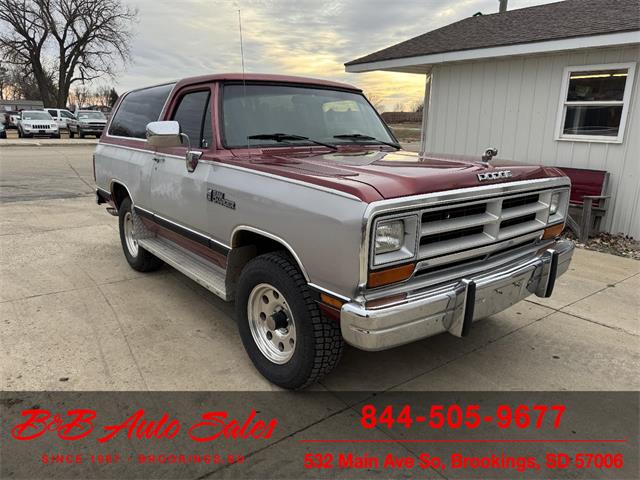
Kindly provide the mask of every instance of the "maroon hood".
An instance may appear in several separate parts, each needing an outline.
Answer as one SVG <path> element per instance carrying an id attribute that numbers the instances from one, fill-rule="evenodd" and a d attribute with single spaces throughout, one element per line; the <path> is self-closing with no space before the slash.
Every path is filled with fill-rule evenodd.
<path id="1" fill-rule="evenodd" d="M 537 165 L 528 165 L 504 160 L 494 159 L 488 164 L 481 161 L 479 157 L 427 154 L 423 156 L 409 151 L 345 150 L 329 153 L 321 153 L 298 149 L 271 149 L 244 159 L 243 166 L 328 187 L 356 195 L 365 202 L 484 185 L 543 178 L 565 176 L 558 169 Z M 509 169 L 513 176 L 504 179 L 479 181 L 476 174 Z"/>

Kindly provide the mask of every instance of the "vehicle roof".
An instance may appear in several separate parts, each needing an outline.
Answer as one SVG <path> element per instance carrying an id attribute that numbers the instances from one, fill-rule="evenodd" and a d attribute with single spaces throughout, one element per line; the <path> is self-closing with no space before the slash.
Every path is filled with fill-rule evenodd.
<path id="1" fill-rule="evenodd" d="M 42 113 L 46 113 L 49 114 L 43 109 L 32 110 L 28 110 L 24 109 L 26 110 L 22 110 L 18 113 L 34 113 L 38 112 Z"/>
<path id="2" fill-rule="evenodd" d="M 253 82 L 260 81 L 289 83 L 306 84 L 345 89 L 361 92 L 363 90 L 349 84 L 322 79 L 298 76 L 281 75 L 254 73 L 220 73 L 218 74 L 211 74 L 198 76 L 188 77 L 172 82 L 165 82 L 157 85 L 163 85 L 175 83 L 178 88 L 185 86 L 194 84 L 221 81 L 240 81 L 245 80 L 248 82 Z"/>

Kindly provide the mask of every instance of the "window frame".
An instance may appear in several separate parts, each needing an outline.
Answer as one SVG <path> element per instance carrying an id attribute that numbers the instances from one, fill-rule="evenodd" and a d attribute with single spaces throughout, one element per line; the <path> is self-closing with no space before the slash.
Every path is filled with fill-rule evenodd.
<path id="1" fill-rule="evenodd" d="M 213 117 L 214 114 L 213 109 L 214 104 L 213 99 L 213 91 L 210 85 L 200 86 L 190 86 L 177 92 L 172 103 L 168 117 L 168 120 L 174 120 L 176 114 L 185 96 L 192 94 L 206 92 L 208 93 L 207 104 L 210 114 L 211 141 L 209 145 L 206 147 L 201 146 L 202 137 L 201 137 L 196 148 L 191 138 L 191 147 L 200 150 L 211 150 L 216 142 L 216 138 Z M 201 122 L 201 133 L 203 133 L 206 122 L 207 113 L 205 108 L 205 112 Z"/>
<path id="2" fill-rule="evenodd" d="M 562 141 L 604 143 L 615 143 L 619 144 L 623 143 L 626 124 L 634 81 L 636 62 L 629 62 L 625 63 L 617 63 L 577 66 L 568 66 L 564 68 L 557 115 L 555 135 L 555 140 Z M 567 101 L 570 77 L 573 72 L 584 72 L 606 70 L 619 70 L 621 69 L 627 69 L 628 75 L 626 80 L 624 93 L 622 101 Z M 578 135 L 564 134 L 563 131 L 568 106 L 610 106 L 621 105 L 622 107 L 618 136 L 590 135 Z"/>
<path id="3" fill-rule="evenodd" d="M 220 143 L 223 149 L 231 150 L 244 149 L 242 150 L 261 149 L 307 147 L 317 147 L 317 145 L 310 143 L 303 144 L 302 142 L 294 144 L 275 144 L 257 145 L 259 144 L 248 145 L 230 146 L 225 138 L 224 117 L 224 90 L 226 86 L 238 85 L 277 86 L 283 86 L 323 90 L 340 91 L 360 95 L 364 100 L 372 109 L 384 128 L 393 140 L 399 143 L 393 132 L 378 112 L 373 106 L 362 90 L 330 85 L 281 81 L 254 80 L 244 82 L 241 80 L 228 80 L 219 83 L 217 98 L 218 124 L 218 129 L 220 137 Z"/>
<path id="4" fill-rule="evenodd" d="M 170 91 L 164 103 L 157 120 L 162 119 L 169 103 L 173 97 L 176 86 L 176 82 L 165 82 L 158 84 L 152 85 L 145 87 L 132 90 L 127 92 L 120 96 L 115 107 L 112 111 L 107 123 L 105 126 L 106 134 L 106 138 L 109 138 L 125 140 L 129 140 L 146 143 L 148 139 L 129 136 L 115 135 L 110 133 L 112 124 L 126 97 L 132 93 L 150 89 L 152 88 L 171 85 Z M 74 114 L 74 118 L 77 119 L 77 118 Z"/>

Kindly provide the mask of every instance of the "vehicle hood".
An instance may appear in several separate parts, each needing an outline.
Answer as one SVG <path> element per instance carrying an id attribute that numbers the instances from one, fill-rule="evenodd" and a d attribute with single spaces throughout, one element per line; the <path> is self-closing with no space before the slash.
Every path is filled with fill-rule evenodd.
<path id="1" fill-rule="evenodd" d="M 464 188 L 526 180 L 565 176 L 557 169 L 540 165 L 530 165 L 494 158 L 488 163 L 483 162 L 480 157 L 462 156 L 442 154 L 421 154 L 405 151 L 356 150 L 320 153 L 271 149 L 249 159 L 250 166 L 276 175 L 287 176 L 354 194 L 355 185 L 365 185 L 376 191 L 381 199 L 387 199 Z M 480 181 L 478 177 L 480 173 L 495 172 L 508 169 L 512 175 L 507 178 Z M 372 201 L 377 200 L 366 194 L 367 189 L 362 188 L 359 195 L 363 200 Z"/>

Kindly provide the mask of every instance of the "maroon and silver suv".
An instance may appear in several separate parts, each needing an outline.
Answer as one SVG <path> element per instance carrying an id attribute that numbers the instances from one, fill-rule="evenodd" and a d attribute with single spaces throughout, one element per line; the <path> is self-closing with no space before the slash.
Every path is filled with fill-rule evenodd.
<path id="1" fill-rule="evenodd" d="M 272 382 L 287 388 L 300 388 L 317 380 L 337 364 L 345 342 L 365 350 L 383 350 L 444 332 L 459 336 L 469 335 L 475 321 L 499 312 L 530 295 L 550 297 L 557 277 L 568 269 L 574 246 L 560 237 L 568 208 L 569 180 L 557 169 L 490 159 L 414 154 L 404 150 L 359 89 L 345 84 L 304 78 L 267 75 L 221 74 L 197 77 L 132 91 L 121 98 L 95 152 L 97 203 L 108 203 L 119 218 L 121 242 L 126 259 L 135 270 L 150 271 L 169 264 L 225 300 L 234 300 L 240 337 L 255 367 Z"/>

